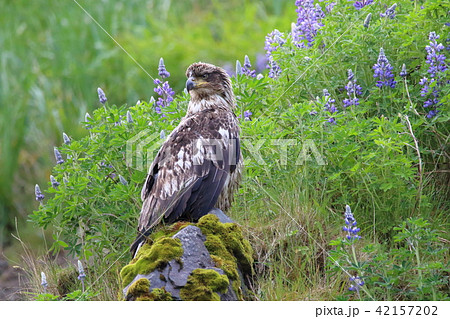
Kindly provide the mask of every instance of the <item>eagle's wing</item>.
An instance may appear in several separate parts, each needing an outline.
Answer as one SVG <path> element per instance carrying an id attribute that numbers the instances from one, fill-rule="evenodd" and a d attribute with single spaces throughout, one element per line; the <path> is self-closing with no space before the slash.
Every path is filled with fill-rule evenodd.
<path id="1" fill-rule="evenodd" d="M 141 194 L 143 204 L 139 220 L 138 235 L 131 248 L 132 253 L 145 238 L 154 226 L 162 221 L 172 223 L 179 219 L 191 219 L 196 220 L 213 208 L 231 172 L 235 169 L 236 163 L 233 158 L 240 158 L 240 151 L 238 144 L 238 132 L 230 122 L 229 114 L 222 118 L 211 111 L 197 118 L 193 117 L 183 120 L 180 124 L 170 135 L 159 151 L 151 166 Z"/>

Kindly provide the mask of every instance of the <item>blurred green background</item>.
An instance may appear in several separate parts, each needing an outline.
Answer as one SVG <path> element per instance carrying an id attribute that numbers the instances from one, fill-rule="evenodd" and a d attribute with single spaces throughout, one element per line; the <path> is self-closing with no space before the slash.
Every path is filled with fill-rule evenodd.
<path id="1" fill-rule="evenodd" d="M 102 86 L 112 104 L 135 103 L 138 99 L 148 100 L 153 94 L 153 82 L 80 7 L 81 6 L 133 56 L 150 75 L 157 76 L 158 59 L 162 56 L 171 75 L 169 80 L 177 93 L 183 89 L 185 80 L 184 73 L 188 65 L 196 61 L 205 61 L 233 69 L 237 59 L 242 60 L 248 54 L 253 64 L 264 55 L 264 36 L 275 28 L 285 31 L 290 29 L 291 21 L 296 21 L 295 0 L 262 0 L 258 1 L 238 0 L 225 1 L 115 0 L 81 1 L 65 0 L 0 0 L 0 248 L 15 243 L 10 234 L 16 232 L 15 219 L 23 240 L 40 234 L 25 223 L 26 217 L 38 204 L 34 199 L 34 184 L 48 184 L 51 168 L 54 164 L 53 147 L 62 143 L 62 131 L 75 139 L 87 133 L 80 123 L 86 114 L 99 106 L 96 89 Z"/>

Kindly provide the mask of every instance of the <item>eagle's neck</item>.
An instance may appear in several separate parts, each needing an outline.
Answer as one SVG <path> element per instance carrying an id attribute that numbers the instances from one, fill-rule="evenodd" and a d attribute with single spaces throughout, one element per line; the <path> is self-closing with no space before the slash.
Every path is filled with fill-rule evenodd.
<path id="1" fill-rule="evenodd" d="M 188 106 L 187 113 L 187 117 L 201 111 L 209 109 L 215 109 L 222 108 L 231 111 L 234 106 L 235 101 L 232 95 L 228 94 L 222 95 L 217 94 L 204 96 L 200 96 L 196 94 L 191 96 L 191 99 Z"/>

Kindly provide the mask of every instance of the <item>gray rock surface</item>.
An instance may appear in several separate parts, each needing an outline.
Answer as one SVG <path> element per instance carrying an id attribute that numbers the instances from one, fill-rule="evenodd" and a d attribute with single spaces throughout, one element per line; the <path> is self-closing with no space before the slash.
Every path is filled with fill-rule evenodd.
<path id="1" fill-rule="evenodd" d="M 127 290 L 137 279 L 146 278 L 150 281 L 150 290 L 157 288 L 164 288 L 168 292 L 176 299 L 180 299 L 180 289 L 185 286 L 188 278 L 192 271 L 199 268 L 204 269 L 212 269 L 222 275 L 225 274 L 223 270 L 215 266 L 204 244 L 206 239 L 199 228 L 193 225 L 189 225 L 178 232 L 171 238 L 178 238 L 181 242 L 183 250 L 183 254 L 181 258 L 181 262 L 172 259 L 163 269 L 157 269 L 149 274 L 138 274 L 131 283 L 122 290 L 124 295 L 128 300 L 133 296 L 127 296 Z M 219 293 L 221 300 L 238 300 L 237 296 L 231 287 L 231 280 L 227 293 L 223 294 Z"/>

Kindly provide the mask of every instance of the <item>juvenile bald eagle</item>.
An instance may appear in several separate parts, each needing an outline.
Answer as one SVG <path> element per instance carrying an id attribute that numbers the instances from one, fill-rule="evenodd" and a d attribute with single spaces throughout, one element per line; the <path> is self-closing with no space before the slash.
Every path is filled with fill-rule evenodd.
<path id="1" fill-rule="evenodd" d="M 141 195 L 143 206 L 140 214 L 137 237 L 130 249 L 133 256 L 140 245 L 144 243 L 154 227 L 160 223 L 173 223 L 180 220 L 196 221 L 215 207 L 225 211 L 229 209 L 234 193 L 238 186 L 241 174 L 242 158 L 240 151 L 239 130 L 237 119 L 233 112 L 235 105 L 235 99 L 232 90 L 230 78 L 223 69 L 210 64 L 198 62 L 191 65 L 186 72 L 187 79 L 186 87 L 191 96 L 186 115 L 164 142 L 150 167 Z"/>

